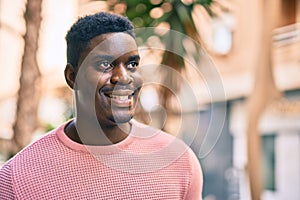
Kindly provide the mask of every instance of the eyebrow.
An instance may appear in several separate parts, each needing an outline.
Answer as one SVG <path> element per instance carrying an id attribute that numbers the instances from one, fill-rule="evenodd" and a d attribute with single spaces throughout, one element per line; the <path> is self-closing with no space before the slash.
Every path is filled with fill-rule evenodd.
<path id="1" fill-rule="evenodd" d="M 130 56 L 128 60 L 140 60 L 140 56 L 138 55 L 134 55 Z"/>
<path id="2" fill-rule="evenodd" d="M 93 59 L 98 60 L 104 60 L 111 61 L 115 60 L 114 56 L 108 55 L 104 55 L 98 54 L 94 56 L 93 55 Z M 140 60 L 140 56 L 138 55 L 131 55 L 133 56 L 129 56 L 128 60 L 130 61 L 134 61 L 138 60 L 138 61 Z"/>
<path id="3" fill-rule="evenodd" d="M 109 55 L 100 55 L 98 54 L 93 57 L 95 59 L 108 60 L 114 60 L 114 57 Z"/>

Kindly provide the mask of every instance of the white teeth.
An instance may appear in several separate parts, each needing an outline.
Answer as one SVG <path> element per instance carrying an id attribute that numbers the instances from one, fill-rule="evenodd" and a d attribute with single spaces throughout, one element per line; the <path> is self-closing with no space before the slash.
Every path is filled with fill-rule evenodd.
<path id="1" fill-rule="evenodd" d="M 128 96 L 119 96 L 119 100 L 128 100 Z"/>
<path id="2" fill-rule="evenodd" d="M 129 99 L 129 96 L 123 96 L 111 95 L 110 97 L 117 100 L 124 101 Z"/>

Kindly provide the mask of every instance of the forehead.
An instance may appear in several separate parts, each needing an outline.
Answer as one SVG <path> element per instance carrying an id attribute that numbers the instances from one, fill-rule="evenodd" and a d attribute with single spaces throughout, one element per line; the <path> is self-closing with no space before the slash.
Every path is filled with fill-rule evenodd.
<path id="1" fill-rule="evenodd" d="M 100 55 L 106 55 L 111 57 L 114 59 L 116 59 L 123 56 L 129 55 L 138 55 L 138 50 L 136 42 L 134 38 L 128 34 L 123 32 L 120 32 L 116 33 L 112 33 L 102 34 L 91 39 L 87 48 L 81 52 L 78 61 L 78 66 L 84 65 Z"/>
<path id="2" fill-rule="evenodd" d="M 98 54 L 111 55 L 115 57 L 117 57 L 133 52 L 137 51 L 137 46 L 135 41 L 129 34 L 120 32 L 121 33 L 112 33 L 104 34 L 97 36 L 90 40 L 90 44 L 88 48 L 88 52 L 94 54 Z"/>

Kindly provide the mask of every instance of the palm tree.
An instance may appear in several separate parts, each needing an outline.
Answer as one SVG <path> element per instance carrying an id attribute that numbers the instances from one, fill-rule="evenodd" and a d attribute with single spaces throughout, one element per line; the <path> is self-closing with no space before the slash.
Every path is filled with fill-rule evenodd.
<path id="1" fill-rule="evenodd" d="M 12 156 L 31 142 L 33 132 L 37 129 L 38 123 L 37 114 L 40 96 L 41 88 L 41 76 L 37 62 L 37 54 L 39 33 L 41 21 L 42 20 L 41 15 L 42 0 L 27 0 L 26 9 L 24 15 L 26 26 L 26 32 L 24 36 L 24 50 L 21 67 L 20 83 L 20 87 L 18 93 L 17 105 L 16 118 L 13 128 L 14 132 L 10 153 Z"/>

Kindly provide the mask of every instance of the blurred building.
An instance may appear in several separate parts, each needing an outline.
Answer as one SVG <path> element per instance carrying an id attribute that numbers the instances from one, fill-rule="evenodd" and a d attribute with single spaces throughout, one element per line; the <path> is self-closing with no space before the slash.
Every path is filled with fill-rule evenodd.
<path id="1" fill-rule="evenodd" d="M 222 11 L 218 16 L 211 18 L 202 12 L 202 7 L 195 7 L 194 19 L 198 24 L 199 31 L 216 70 L 213 74 L 204 77 L 206 84 L 201 81 L 191 82 L 195 95 L 199 97 L 200 111 L 196 111 L 200 117 L 199 124 L 199 132 L 192 139 L 191 146 L 198 156 L 203 167 L 205 181 L 204 190 L 204 196 L 206 200 L 222 199 L 238 199 L 245 200 L 249 199 L 249 189 L 246 171 L 247 158 L 246 149 L 246 132 L 247 114 L 246 101 L 253 89 L 255 77 L 257 51 L 261 48 L 260 39 L 262 35 L 261 28 L 263 19 L 260 11 L 263 1 L 258 0 L 250 1 L 241 1 L 233 0 L 226 3 L 226 12 Z M 261 120 L 260 129 L 262 134 L 264 166 L 264 183 L 265 191 L 263 195 L 263 200 L 300 199 L 300 80 L 300 0 L 274 0 L 274 10 L 276 14 L 278 23 L 273 35 L 273 44 L 271 48 L 273 55 L 273 68 L 276 85 L 283 94 L 283 100 L 268 107 Z M 78 16 L 97 11 L 107 9 L 104 1 L 73 0 L 43 1 L 43 18 L 40 37 L 39 57 L 38 61 L 43 78 L 43 96 L 40 107 L 40 117 L 41 125 L 45 128 L 37 132 L 44 132 L 46 125 L 57 126 L 73 113 L 68 113 L 72 104 L 72 93 L 66 86 L 64 79 L 63 71 L 66 64 L 66 46 L 64 38 L 68 29 Z M 23 50 L 23 41 L 22 36 L 25 32 L 23 14 L 25 7 L 25 0 L 0 0 L 0 7 L 0 118 L 0 139 L 9 140 L 12 136 L 12 126 L 14 119 L 16 96 L 19 85 L 20 66 Z M 226 96 L 209 94 L 220 80 Z M 187 119 L 184 123 L 192 126 Z M 191 140 L 186 136 L 181 136 L 186 140 Z M 168 127 L 171 131 L 177 128 Z M 208 141 L 205 147 L 204 140 Z"/>
<path id="2" fill-rule="evenodd" d="M 300 71 L 300 0 L 277 0 L 272 2 L 272 14 L 276 17 L 273 19 L 276 24 L 273 30 L 273 44 L 271 45 L 272 61 L 275 84 L 282 93 L 282 99 L 267 107 L 262 117 L 259 129 L 261 133 L 263 153 L 263 168 L 264 188 L 263 199 L 278 200 L 300 198 L 300 115 L 299 109 L 300 101 L 300 83 L 299 79 Z M 207 45 L 212 58 L 220 72 L 226 93 L 228 109 L 227 121 L 229 125 L 229 131 L 232 136 L 232 143 L 226 143 L 232 146 L 232 169 L 224 170 L 223 175 L 231 182 L 227 186 L 232 188 L 221 194 L 211 193 L 210 197 L 218 199 L 250 199 L 247 175 L 247 144 L 246 139 L 247 117 L 247 99 L 251 94 L 254 86 L 258 52 L 262 48 L 261 39 L 264 34 L 262 24 L 264 20 L 262 13 L 263 1 L 256 0 L 251 2 L 231 1 L 228 7 L 231 12 L 221 14 L 215 23 L 214 19 L 206 25 L 211 29 L 203 31 L 203 37 L 208 41 Z M 227 38 L 232 44 L 221 42 Z M 219 151 L 219 157 L 223 157 L 223 152 Z M 211 182 L 211 187 L 215 184 Z M 208 177 L 206 181 L 210 182 Z"/>

